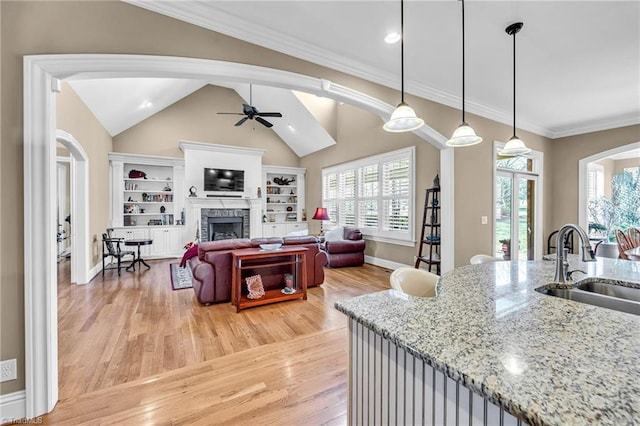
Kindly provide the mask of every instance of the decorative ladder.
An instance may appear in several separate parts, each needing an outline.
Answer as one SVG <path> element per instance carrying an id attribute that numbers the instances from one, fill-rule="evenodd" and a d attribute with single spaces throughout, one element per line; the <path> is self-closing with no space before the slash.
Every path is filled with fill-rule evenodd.
<path id="1" fill-rule="evenodd" d="M 426 190 L 425 200 L 419 249 L 415 264 L 416 269 L 420 268 L 420 263 L 422 262 L 428 265 L 428 271 L 432 273 L 432 267 L 436 266 L 436 274 L 440 275 L 441 271 L 440 246 L 440 227 L 440 210 L 439 199 L 440 187 L 434 187 Z"/>

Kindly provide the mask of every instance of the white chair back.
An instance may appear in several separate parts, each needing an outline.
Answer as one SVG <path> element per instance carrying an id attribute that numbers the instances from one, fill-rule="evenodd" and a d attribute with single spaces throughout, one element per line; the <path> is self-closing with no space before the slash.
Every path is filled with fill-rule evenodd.
<path id="1" fill-rule="evenodd" d="M 489 255 L 483 254 L 478 254 L 473 256 L 472 256 L 470 260 L 470 264 L 474 265 L 494 262 L 503 260 Z"/>
<path id="2" fill-rule="evenodd" d="M 393 272 L 390 277 L 390 286 L 394 289 L 413 296 L 422 297 L 436 297 L 436 288 L 439 277 L 438 275 L 421 269 L 416 269 L 412 267 L 400 267 Z"/>

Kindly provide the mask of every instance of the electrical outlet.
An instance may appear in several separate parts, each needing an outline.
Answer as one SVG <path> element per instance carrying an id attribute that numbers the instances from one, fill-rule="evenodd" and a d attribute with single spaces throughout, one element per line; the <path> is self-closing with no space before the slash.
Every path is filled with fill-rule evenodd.
<path id="1" fill-rule="evenodd" d="M 4 382 L 17 379 L 17 362 L 15 358 L 10 360 L 2 361 L 0 363 L 0 382 Z"/>
<path id="2" fill-rule="evenodd" d="M 488 224 L 488 217 L 486 216 L 481 216 L 481 224 L 485 225 Z"/>

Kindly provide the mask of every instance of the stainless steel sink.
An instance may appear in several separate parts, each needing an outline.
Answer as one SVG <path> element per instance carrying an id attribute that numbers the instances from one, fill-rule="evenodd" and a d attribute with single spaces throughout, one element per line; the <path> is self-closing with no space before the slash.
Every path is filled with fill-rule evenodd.
<path id="1" fill-rule="evenodd" d="M 578 283 L 577 288 L 584 291 L 590 292 L 632 301 L 640 302 L 640 289 L 622 286 L 600 281 L 590 281 Z"/>
<path id="2" fill-rule="evenodd" d="M 561 288 L 550 288 L 546 286 L 540 287 L 535 290 L 540 293 L 601 307 L 631 314 L 640 315 L 640 289 L 621 286 L 609 283 L 596 281 L 587 281 L 579 284 L 575 287 L 565 289 Z"/>

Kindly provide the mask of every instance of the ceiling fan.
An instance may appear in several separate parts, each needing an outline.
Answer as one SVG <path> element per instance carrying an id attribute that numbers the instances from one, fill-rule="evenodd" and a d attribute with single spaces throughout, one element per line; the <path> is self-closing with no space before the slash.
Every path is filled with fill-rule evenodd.
<path id="1" fill-rule="evenodd" d="M 282 117 L 282 114 L 279 112 L 261 112 L 253 105 L 252 98 L 252 84 L 250 84 L 250 104 L 243 104 L 243 113 L 218 112 L 218 114 L 237 115 L 244 115 L 244 117 L 234 124 L 237 126 L 241 126 L 245 121 L 254 119 L 258 122 L 269 128 L 274 125 L 261 117 Z"/>

